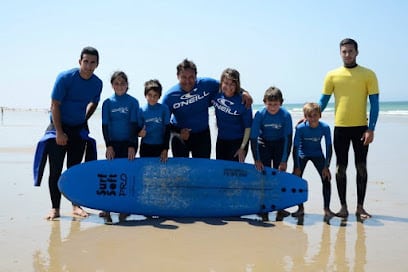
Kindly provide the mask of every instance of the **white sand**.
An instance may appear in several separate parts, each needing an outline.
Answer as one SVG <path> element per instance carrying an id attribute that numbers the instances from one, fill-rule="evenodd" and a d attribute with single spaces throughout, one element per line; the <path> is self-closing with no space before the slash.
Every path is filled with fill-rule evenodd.
<path id="1" fill-rule="evenodd" d="M 64 199 L 62 203 L 62 219 L 50 223 L 43 218 L 50 209 L 47 180 L 48 171 L 41 187 L 33 187 L 32 174 L 32 161 L 35 144 L 47 126 L 46 114 L 37 112 L 13 113 L 7 112 L 0 127 L 0 168 L 2 180 L 0 223 L 0 246 L 1 254 L 0 271 L 387 271 L 408 271 L 408 260 L 405 256 L 408 248 L 408 203 L 404 156 L 407 149 L 405 139 L 408 132 L 408 119 L 404 117 L 380 117 L 375 140 L 369 151 L 369 178 L 366 202 L 367 209 L 374 217 L 362 223 L 356 222 L 356 218 L 351 214 L 345 226 L 341 226 L 341 219 L 333 218 L 328 225 L 323 222 L 321 186 L 319 178 L 312 165 L 308 165 L 304 178 L 309 181 L 310 190 L 309 201 L 305 203 L 306 215 L 302 226 L 293 218 L 287 218 L 282 222 L 275 222 L 275 213 L 270 214 L 271 221 L 265 223 L 244 219 L 229 220 L 209 219 L 161 219 L 140 221 L 141 217 L 132 215 L 128 223 L 121 225 L 106 226 L 93 209 L 90 218 L 80 220 L 72 218 L 70 203 Z M 350 158 L 348 196 L 350 213 L 353 214 L 356 202 L 354 166 Z M 93 136 L 102 144 L 99 120 L 95 117 L 90 124 Z M 336 188 L 333 181 L 332 208 L 336 212 L 339 206 Z M 100 157 L 104 154 L 103 145 L 100 145 Z M 334 173 L 335 155 L 332 164 L 332 173 Z"/>

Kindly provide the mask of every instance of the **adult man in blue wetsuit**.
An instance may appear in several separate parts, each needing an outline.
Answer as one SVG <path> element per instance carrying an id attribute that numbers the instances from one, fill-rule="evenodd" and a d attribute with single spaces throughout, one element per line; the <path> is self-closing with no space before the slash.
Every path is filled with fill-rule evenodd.
<path id="1" fill-rule="evenodd" d="M 217 80 L 210 78 L 197 78 L 197 66 L 191 61 L 185 58 L 177 67 L 177 75 L 179 83 L 168 90 L 164 96 L 162 102 L 167 105 L 172 115 L 171 122 L 172 130 L 174 132 L 171 142 L 171 146 L 173 157 L 189 157 L 190 153 L 193 158 L 210 158 L 211 154 L 211 138 L 209 126 L 209 118 L 208 107 L 211 106 L 211 101 L 218 92 L 220 88 L 220 84 Z M 252 98 L 248 93 L 244 91 L 243 96 L 244 103 L 249 106 L 252 104 Z"/>
<path id="2" fill-rule="evenodd" d="M 51 96 L 51 122 L 46 131 L 55 131 L 56 138 L 47 140 L 46 153 L 48 154 L 50 171 L 49 180 L 49 186 L 52 208 L 46 219 L 51 220 L 60 217 L 60 211 L 61 193 L 58 188 L 58 181 L 62 171 L 65 155 L 67 155 L 67 166 L 68 168 L 81 162 L 83 158 L 86 145 L 86 136 L 90 133 L 86 122 L 92 115 L 97 107 L 102 89 L 102 81 L 93 73 L 99 63 L 99 53 L 94 47 L 85 47 L 81 52 L 79 63 L 79 68 L 70 69 L 59 74 L 54 85 Z M 73 215 L 86 217 L 89 215 L 82 208 L 73 202 Z"/>

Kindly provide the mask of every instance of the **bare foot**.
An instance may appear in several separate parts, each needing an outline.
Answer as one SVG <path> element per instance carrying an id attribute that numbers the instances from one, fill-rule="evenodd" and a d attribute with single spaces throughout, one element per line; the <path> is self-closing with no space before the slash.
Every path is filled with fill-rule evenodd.
<path id="1" fill-rule="evenodd" d="M 84 217 L 84 218 L 89 216 L 87 212 L 83 210 L 80 206 L 77 206 L 73 205 L 73 210 L 72 214 L 76 216 L 83 217 Z"/>
<path id="2" fill-rule="evenodd" d="M 324 211 L 324 222 L 327 222 L 325 223 L 330 224 L 330 220 L 335 216 L 337 215 L 330 210 L 331 209 L 325 208 Z"/>
<path id="3" fill-rule="evenodd" d="M 279 221 L 283 221 L 283 217 L 284 218 L 290 215 L 290 213 L 288 211 L 284 210 L 278 210 L 276 214 L 276 219 L 274 220 Z"/>
<path id="4" fill-rule="evenodd" d="M 372 217 L 371 214 L 370 214 L 367 212 L 365 210 L 361 205 L 358 205 L 356 212 L 356 216 L 363 220 L 367 219 Z"/>
<path id="5" fill-rule="evenodd" d="M 120 223 L 121 222 L 126 221 L 126 219 L 129 215 L 130 217 L 130 214 L 124 213 L 120 213 L 118 217 Z"/>
<path id="6" fill-rule="evenodd" d="M 105 224 L 110 225 L 113 223 L 111 216 L 109 212 L 105 212 L 105 216 L 103 217 L 104 219 Z"/>
<path id="7" fill-rule="evenodd" d="M 338 217 L 345 218 L 347 218 L 349 214 L 347 208 L 347 206 L 345 205 L 343 205 L 338 213 L 334 214 Z"/>
<path id="8" fill-rule="evenodd" d="M 262 218 L 260 219 L 263 221 L 269 221 L 269 213 L 258 213 L 258 216 Z"/>
<path id="9" fill-rule="evenodd" d="M 99 213 L 99 217 L 106 217 L 108 212 L 104 211 L 102 211 Z"/>
<path id="10" fill-rule="evenodd" d="M 295 212 L 291 213 L 291 216 L 294 217 L 299 217 L 304 216 L 304 209 L 300 209 L 300 208 Z"/>
<path id="11" fill-rule="evenodd" d="M 290 212 L 289 212 L 285 210 L 280 210 L 277 212 L 280 216 L 285 217 L 286 217 L 290 215 Z"/>
<path id="12" fill-rule="evenodd" d="M 59 209 L 57 209 L 53 208 L 45 218 L 46 220 L 50 220 L 51 221 L 55 219 L 60 217 L 60 213 Z"/>
<path id="13" fill-rule="evenodd" d="M 324 209 L 324 216 L 326 217 L 330 217 L 331 218 L 335 216 L 337 214 L 333 213 L 330 209 Z"/>

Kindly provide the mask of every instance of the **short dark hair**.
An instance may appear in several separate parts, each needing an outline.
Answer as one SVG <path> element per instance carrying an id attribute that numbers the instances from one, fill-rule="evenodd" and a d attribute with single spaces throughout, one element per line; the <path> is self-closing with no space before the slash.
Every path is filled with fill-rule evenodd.
<path id="1" fill-rule="evenodd" d="M 189 69 L 193 70 L 196 76 L 197 74 L 197 68 L 194 62 L 191 61 L 186 58 L 177 66 L 177 75 L 178 75 L 183 71 Z"/>
<path id="2" fill-rule="evenodd" d="M 122 71 L 116 71 L 112 74 L 111 79 L 110 81 L 112 85 L 113 83 L 113 82 L 116 78 L 120 77 L 123 78 L 123 81 L 124 79 L 127 84 L 128 82 L 128 78 L 126 74 Z"/>
<path id="3" fill-rule="evenodd" d="M 273 87 L 269 87 L 265 92 L 263 102 L 265 103 L 268 101 L 279 101 L 281 105 L 282 104 L 284 100 L 283 101 L 283 96 L 281 91 L 279 88 L 272 86 Z"/>
<path id="4" fill-rule="evenodd" d="M 145 82 L 144 86 L 145 88 L 144 93 L 145 97 L 149 91 L 152 90 L 156 92 L 161 96 L 162 92 L 162 86 L 159 81 L 160 80 L 154 79 L 153 79 Z"/>
<path id="5" fill-rule="evenodd" d="M 349 38 L 346 38 L 342 40 L 339 45 L 341 48 L 344 44 L 345 45 L 349 44 L 354 46 L 355 50 L 358 51 L 358 46 L 357 42 L 353 39 Z"/>
<path id="6" fill-rule="evenodd" d="M 99 54 L 97 49 L 93 47 L 89 46 L 85 47 L 84 47 L 81 52 L 80 59 L 81 60 L 83 59 L 83 55 L 86 54 L 93 55 L 97 57 L 97 62 L 99 65 Z"/>
<path id="7" fill-rule="evenodd" d="M 128 78 L 125 72 L 121 71 L 115 71 L 112 75 L 110 81 L 112 85 L 113 83 L 113 81 L 117 78 L 121 77 L 126 83 L 127 84 L 129 85 Z M 128 85 L 126 91 L 128 91 L 129 87 Z"/>

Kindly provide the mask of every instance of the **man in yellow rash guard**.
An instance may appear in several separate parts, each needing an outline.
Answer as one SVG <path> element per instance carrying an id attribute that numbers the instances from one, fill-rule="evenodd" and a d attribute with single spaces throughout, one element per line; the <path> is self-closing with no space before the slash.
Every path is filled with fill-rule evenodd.
<path id="1" fill-rule="evenodd" d="M 379 91 L 377 77 L 373 71 L 361 66 L 356 63 L 356 58 L 358 54 L 358 45 L 355 40 L 347 38 L 340 41 L 340 52 L 344 65 L 327 73 L 324 83 L 321 99 L 319 103 L 323 111 L 327 105 L 332 94 L 334 94 L 335 102 L 335 119 L 334 138 L 333 142 L 337 161 L 336 164 L 336 180 L 338 193 L 341 205 L 341 209 L 336 215 L 344 218 L 348 218 L 348 211 L 346 199 L 347 183 L 346 170 L 348 163 L 348 153 L 351 142 L 353 146 L 355 163 L 357 178 L 357 204 L 356 215 L 358 220 L 366 219 L 372 216 L 364 210 L 364 202 L 367 184 L 367 169 L 366 165 L 368 150 L 368 145 L 374 140 L 374 131 L 379 112 Z M 369 119 L 367 122 L 367 96 L 370 103 Z"/>

